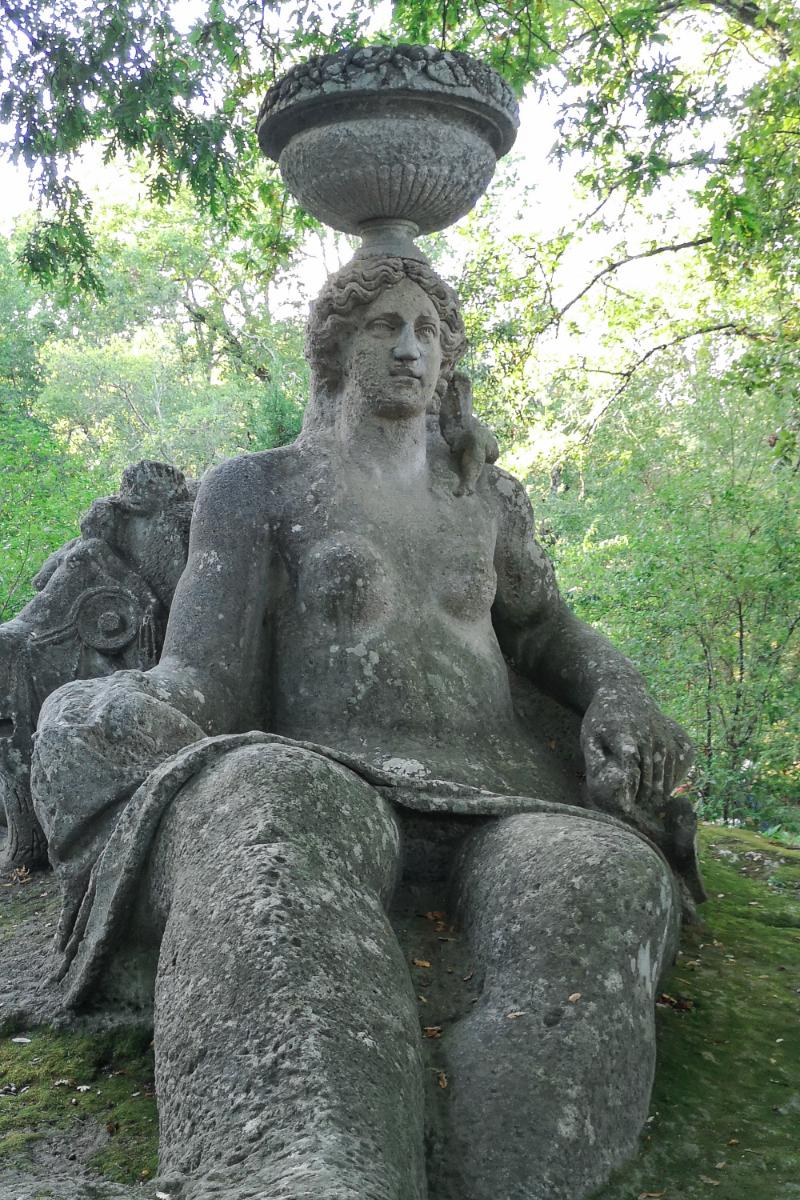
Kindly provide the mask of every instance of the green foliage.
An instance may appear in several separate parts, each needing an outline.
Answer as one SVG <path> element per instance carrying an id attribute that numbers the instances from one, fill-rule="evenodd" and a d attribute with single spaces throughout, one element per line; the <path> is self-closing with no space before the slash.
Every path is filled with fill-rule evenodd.
<path id="1" fill-rule="evenodd" d="M 78 521 L 93 499 L 113 489 L 111 481 L 101 470 L 92 470 L 80 459 L 65 453 L 45 424 L 7 402 L 0 405 L 0 620 L 10 619 L 32 595 L 31 579 L 52 551 L 78 534 Z"/>
<path id="2" fill-rule="evenodd" d="M 621 410 L 603 424 L 593 440 L 591 455 L 565 461 L 557 487 L 548 490 L 539 509 L 572 604 L 583 618 L 602 627 L 643 668 L 655 692 L 691 731 L 699 749 L 695 775 L 697 793 L 707 814 L 767 820 L 774 805 L 786 806 L 800 796 L 800 764 L 797 760 L 800 699 L 800 511 L 797 473 L 775 453 L 774 430 L 787 427 L 797 415 L 796 355 L 772 348 L 772 377 L 755 382 L 752 354 L 720 370 L 721 347 L 711 345 L 685 365 L 671 359 L 638 381 Z"/>
<path id="3" fill-rule="evenodd" d="M 779 276 L 795 272 L 800 228 L 796 145 L 799 118 L 797 68 L 800 20 L 792 0 L 739 4 L 724 0 L 589 0 L 579 5 L 560 0 L 489 0 L 476 6 L 451 0 L 396 0 L 390 28 L 371 37 L 424 42 L 470 51 L 495 65 L 520 93 L 529 86 L 558 106 L 554 153 L 560 162 L 576 161 L 580 181 L 603 205 L 611 195 L 646 196 L 670 183 L 698 192 L 707 211 L 706 226 L 722 268 L 748 263 L 759 250 L 769 252 Z M 4 4 L 6 19 L 0 39 L 0 66 L 6 82 L 0 96 L 0 118 L 12 129 L 5 151 L 32 169 L 43 201 L 42 222 L 30 232 L 21 260 L 36 279 L 99 293 L 104 283 L 95 265 L 87 199 L 70 173 L 70 163 L 87 144 L 100 143 L 107 157 L 144 155 L 151 198 L 167 204 L 185 188 L 222 231 L 241 237 L 276 270 L 290 256 L 310 221 L 288 201 L 273 167 L 259 162 L 253 134 L 257 106 L 270 83 L 295 60 L 365 40 L 375 0 L 333 7 L 316 0 L 290 5 L 253 5 L 250 0 L 204 0 L 190 29 L 179 30 L 169 8 L 153 0 L 137 4 L 67 0 L 55 13 L 39 0 Z M 737 85 L 736 65 L 750 63 L 752 81 Z M 720 149 L 720 121 L 731 132 Z M 687 38 L 702 53 L 686 52 Z"/>
<path id="4" fill-rule="evenodd" d="M 5 152 L 31 169 L 43 205 L 41 221 L 29 234 L 20 258 L 33 278 L 100 295 L 104 284 L 96 267 L 87 198 L 69 172 L 72 161 L 88 143 L 102 144 L 106 158 L 145 156 L 150 198 L 168 204 L 186 187 L 202 210 L 230 234 L 245 232 L 253 246 L 273 255 L 276 266 L 309 221 L 290 205 L 257 156 L 253 134 L 257 106 L 276 73 L 307 53 L 337 48 L 357 38 L 372 9 L 367 0 L 333 16 L 328 5 L 309 0 L 292 8 L 274 3 L 255 5 L 248 0 L 205 0 L 187 31 L 178 30 L 169 7 L 157 0 L 138 3 L 67 0 L 55 9 L 37 0 L 21 3 L 7 2 L 0 34 L 0 118 L 12 131 L 5 143 Z M 254 195 L 273 207 L 268 222 L 255 220 Z"/>
<path id="5" fill-rule="evenodd" d="M 478 408 L 504 441 L 509 466 L 529 476 L 566 585 L 580 614 L 603 625 L 646 670 L 657 696 L 689 727 L 701 750 L 695 782 L 706 812 L 739 813 L 791 829 L 800 789 L 797 761 L 797 510 L 800 343 L 796 306 L 800 252 L 800 179 L 797 174 L 799 17 L 789 0 L 760 5 L 711 0 L 462 4 L 398 0 L 386 37 L 464 48 L 493 62 L 519 90 L 536 88 L 555 120 L 553 157 L 571 177 L 581 206 L 541 229 L 511 167 L 502 171 L 490 197 L 463 223 L 460 271 Z M 8 147 L 37 171 L 46 205 L 41 222 L 1 252 L 0 390 L 8 399 L 1 478 L 7 494 L 0 558 L 6 616 L 24 599 L 23 577 L 73 527 L 83 497 L 110 489 L 127 461 L 151 453 L 199 473 L 219 456 L 289 441 L 298 429 L 308 384 L 298 323 L 271 319 L 268 295 L 312 223 L 287 198 L 273 167 L 259 162 L 251 130 L 265 87 L 292 61 L 363 38 L 372 6 L 359 2 L 328 18 L 315 0 L 294 7 L 211 0 L 182 34 L 164 6 L 70 2 L 57 17 L 33 0 L 13 7 L 4 36 L 5 91 L 0 106 L 16 129 Z M 93 211 L 70 175 L 69 160 L 90 141 L 140 162 L 147 200 Z M 27 500 L 24 462 L 53 464 Z M 448 239 L 431 242 L 448 273 Z M 25 263 L 28 282 L 12 271 L 15 254 Z"/>
<path id="6" fill-rule="evenodd" d="M 254 403 L 241 381 L 214 382 L 176 357 L 172 344 L 160 331 L 152 330 L 131 338 L 113 334 L 97 346 L 82 338 L 51 343 L 43 349 L 48 371 L 47 382 L 35 401 L 35 410 L 68 450 L 90 464 L 102 464 L 106 471 L 119 475 L 127 464 L 143 456 L 171 462 L 195 476 L 212 463 L 246 448 L 245 414 Z"/>
<path id="7" fill-rule="evenodd" d="M 649 1193 L 688 1200 L 706 1200 L 710 1193 L 724 1200 L 748 1200 L 753 1196 L 787 1200 L 795 1196 L 800 1160 L 795 1132 L 800 1043 L 795 1019 L 800 939 L 800 856 L 742 831 L 705 826 L 700 833 L 702 867 L 711 898 L 700 912 L 705 925 L 684 929 L 679 960 L 665 984 L 665 995 L 658 1009 L 658 1056 L 650 1119 L 638 1155 L 592 1200 L 623 1200 Z"/>
<path id="8" fill-rule="evenodd" d="M 50 552 L 78 533 L 78 519 L 95 497 L 115 491 L 123 468 L 144 456 L 170 461 L 196 476 L 224 456 L 292 441 L 299 429 L 307 391 L 307 371 L 302 356 L 302 330 L 295 322 L 272 322 L 266 303 L 267 279 L 254 270 L 253 252 L 223 239 L 211 224 L 198 219 L 182 196 L 167 211 L 149 202 L 104 208 L 92 227 L 103 298 L 61 290 L 49 294 L 21 276 L 14 263 L 17 239 L 0 243 L 0 619 L 9 619 L 31 595 L 30 580 Z"/>

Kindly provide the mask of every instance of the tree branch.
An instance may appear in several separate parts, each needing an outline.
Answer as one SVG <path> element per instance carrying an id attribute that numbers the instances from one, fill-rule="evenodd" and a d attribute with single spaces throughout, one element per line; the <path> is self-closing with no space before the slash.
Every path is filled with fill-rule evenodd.
<path id="1" fill-rule="evenodd" d="M 546 328 L 553 324 L 558 324 L 567 312 L 576 304 L 600 281 L 629 263 L 657 256 L 665 253 L 678 252 L 688 249 L 710 244 L 713 240 L 711 236 L 704 236 L 682 242 L 656 247 L 649 250 L 629 255 L 608 264 L 594 275 L 584 287 L 570 300 L 558 310 L 548 322 Z"/>
<path id="2" fill-rule="evenodd" d="M 786 32 L 780 25 L 765 14 L 764 10 L 751 0 L 692 0 L 697 6 L 717 9 L 740 24 L 767 35 L 778 45 L 781 56 L 786 58 L 790 48 Z"/>
<path id="3" fill-rule="evenodd" d="M 237 336 L 228 328 L 220 322 L 211 317 L 206 310 L 184 298 L 183 303 L 193 321 L 206 326 L 214 333 L 218 334 L 226 345 L 230 354 L 251 371 L 262 383 L 271 380 L 271 370 L 262 363 L 254 362 Z"/>
<path id="4" fill-rule="evenodd" d="M 730 336 L 737 336 L 749 338 L 753 340 L 771 340 L 774 335 L 751 329 L 736 322 L 724 322 L 704 326 L 679 334 L 672 338 L 652 346 L 625 369 L 614 373 L 622 380 L 610 397 L 606 398 L 593 408 L 585 421 L 585 432 L 579 440 L 579 444 L 586 443 L 591 437 L 600 421 L 628 386 L 637 370 L 657 354 L 696 337 L 712 333 L 720 333 Z"/>

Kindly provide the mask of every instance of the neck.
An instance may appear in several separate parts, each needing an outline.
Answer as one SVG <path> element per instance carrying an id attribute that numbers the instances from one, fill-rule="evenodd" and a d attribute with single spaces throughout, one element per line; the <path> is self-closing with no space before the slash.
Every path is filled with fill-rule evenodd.
<path id="1" fill-rule="evenodd" d="M 405 418 L 390 418 L 362 413 L 357 420 L 348 420 L 348 406 L 342 405 L 336 424 L 336 440 L 344 456 L 358 463 L 363 472 L 381 477 L 391 476 L 401 479 L 412 479 L 422 474 L 426 465 L 426 421 L 424 413 Z"/>

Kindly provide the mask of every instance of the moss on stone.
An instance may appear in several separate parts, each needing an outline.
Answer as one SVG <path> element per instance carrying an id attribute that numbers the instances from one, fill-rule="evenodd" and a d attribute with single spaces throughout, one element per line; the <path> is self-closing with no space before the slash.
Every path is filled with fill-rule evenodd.
<path id="1" fill-rule="evenodd" d="M 55 925 L 59 913 L 60 901 L 47 876 L 36 874 L 27 877 L 23 872 L 21 881 L 16 880 L 16 872 L 11 876 L 4 876 L 0 884 L 3 894 L 0 906 L 0 946 L 8 934 L 26 920 L 35 919 L 42 923 Z"/>
<path id="2" fill-rule="evenodd" d="M 157 1143 L 157 1120 L 153 1084 L 153 1063 L 150 1031 L 138 1029 L 98 1033 L 80 1033 L 35 1029 L 17 1035 L 31 1038 L 28 1043 L 15 1042 L 7 1035 L 0 1043 L 0 1088 L 8 1089 L 0 1099 L 0 1159 L 23 1168 L 35 1142 L 61 1131 L 68 1136 L 74 1134 L 89 1151 L 85 1163 L 109 1180 L 127 1184 L 155 1174 Z"/>
<path id="3" fill-rule="evenodd" d="M 681 954 L 665 988 L 665 998 L 658 1008 L 659 1059 L 650 1118 L 639 1155 L 596 1194 L 595 1200 L 633 1200 L 650 1194 L 668 1200 L 755 1200 L 792 1200 L 800 1196 L 800 1040 L 797 1017 L 800 1002 L 800 853 L 777 845 L 745 830 L 708 826 L 701 830 L 702 861 L 710 899 L 702 910 L 703 924 L 684 930 Z"/>
<path id="4" fill-rule="evenodd" d="M 800 1035 L 797 1018 L 800 1001 L 800 853 L 743 830 L 708 826 L 701 830 L 702 860 L 710 897 L 702 912 L 704 924 L 684 930 L 681 956 L 665 987 L 666 998 L 658 1008 L 659 1062 L 649 1124 L 638 1156 L 595 1196 L 595 1200 L 635 1200 L 649 1193 L 669 1200 L 800 1200 Z M 38 1140 L 59 1131 L 89 1147 L 85 1161 L 103 1178 L 126 1184 L 151 1177 L 156 1171 L 157 1127 L 150 1032 L 139 1029 L 96 1033 L 8 1028 L 0 1041 L 0 1087 L 17 1087 L 17 1094 L 0 1096 L 0 1159 L 24 1168 Z M 27 1045 L 11 1042 L 11 1034 L 31 1037 Z"/>

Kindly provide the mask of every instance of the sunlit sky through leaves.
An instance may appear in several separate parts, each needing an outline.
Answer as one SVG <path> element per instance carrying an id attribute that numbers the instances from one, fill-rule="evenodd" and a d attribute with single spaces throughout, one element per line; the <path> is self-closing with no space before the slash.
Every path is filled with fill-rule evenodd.
<path id="1" fill-rule="evenodd" d="M 551 237 L 590 205 L 577 191 L 574 180 L 577 161 L 560 167 L 547 157 L 555 140 L 554 123 L 559 115 L 554 101 L 543 102 L 536 94 L 528 94 L 521 106 L 521 125 L 514 152 L 501 163 L 492 190 L 504 230 Z M 321 285 L 327 273 L 352 253 L 345 238 L 310 236 L 304 255 L 298 264 L 291 286 L 275 287 L 270 298 L 276 316 L 287 315 L 305 306 Z M 100 148 L 90 148 L 71 170 L 96 203 L 134 201 L 143 190 L 141 177 L 128 170 L 123 160 L 104 167 Z M 585 235 L 565 257 L 558 281 L 565 301 L 582 287 L 604 257 L 612 253 L 617 231 Z M 28 176 L 24 168 L 0 161 L 0 231 L 6 233 L 31 204 Z M 697 220 L 685 179 L 680 192 L 665 198 L 666 183 L 662 187 L 652 212 L 673 208 L 669 237 L 691 236 Z M 671 28 L 670 54 L 678 55 L 685 67 L 697 70 L 702 68 L 704 42 L 698 27 L 688 20 Z M 651 287 L 668 278 L 674 264 L 645 262 L 624 267 L 624 283 L 631 288 Z M 663 228 L 652 225 L 646 209 L 625 216 L 625 230 L 630 243 L 646 245 L 649 239 L 663 237 Z M 206 8 L 199 0 L 179 0 L 171 5 L 173 18 L 180 32 L 188 32 Z M 744 89 L 759 72 L 759 65 L 742 55 L 733 74 L 742 78 L 727 81 Z M 466 227 L 469 217 L 450 233 L 451 263 L 455 274 L 467 244 L 458 232 Z M 728 131 L 722 121 L 705 126 L 704 141 L 724 145 Z M 391 4 L 385 1 L 377 6 L 370 26 L 376 33 L 390 22 Z M 699 148 L 689 144 L 686 151 Z"/>

